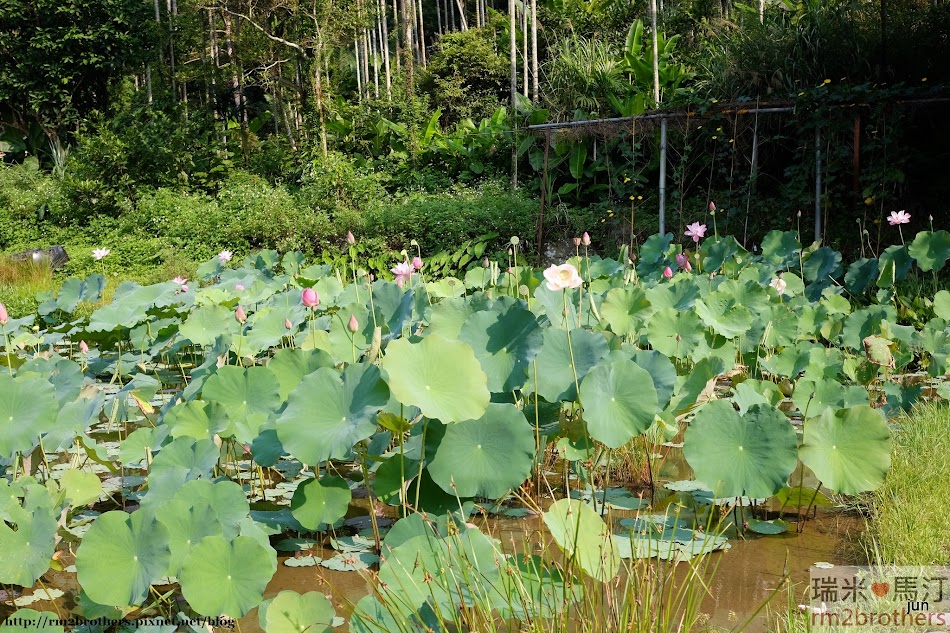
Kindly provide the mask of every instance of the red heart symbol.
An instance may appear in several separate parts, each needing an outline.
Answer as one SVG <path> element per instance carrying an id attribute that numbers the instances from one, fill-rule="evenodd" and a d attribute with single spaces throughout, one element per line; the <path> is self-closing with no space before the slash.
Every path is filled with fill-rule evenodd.
<path id="1" fill-rule="evenodd" d="M 881 582 L 872 583 L 871 588 L 872 592 L 878 597 L 882 597 L 886 596 L 889 590 L 889 584 Z"/>

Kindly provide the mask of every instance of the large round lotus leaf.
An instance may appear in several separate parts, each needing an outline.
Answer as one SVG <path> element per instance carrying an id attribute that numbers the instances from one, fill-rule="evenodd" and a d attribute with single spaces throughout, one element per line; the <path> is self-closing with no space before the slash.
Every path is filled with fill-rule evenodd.
<path id="1" fill-rule="evenodd" d="M 608 344 L 602 335 L 579 328 L 572 330 L 569 339 L 565 330 L 551 327 L 544 331 L 542 349 L 537 358 L 537 393 L 549 402 L 556 402 L 560 400 L 573 400 L 577 398 L 577 388 L 574 377 L 579 381 L 608 353 Z M 575 364 L 572 369 L 572 357 Z M 533 380 L 527 384 L 532 385 Z"/>
<path id="2" fill-rule="evenodd" d="M 161 506 L 161 512 L 156 519 L 165 526 L 167 531 L 170 556 L 167 575 L 176 578 L 180 575 L 182 565 L 194 546 L 207 536 L 214 535 L 223 535 L 223 528 L 219 522 L 208 520 L 205 506 L 192 504 L 182 499 L 174 498 Z"/>
<path id="3" fill-rule="evenodd" d="M 431 477 L 445 492 L 462 497 L 480 496 L 491 499 L 497 499 L 518 486 L 529 476 L 535 453 L 534 433 L 521 411 L 512 404 L 490 404 L 482 417 L 448 426 L 428 466 Z"/>
<path id="4" fill-rule="evenodd" d="M 227 615 L 237 619 L 261 603 L 264 590 L 275 572 L 277 565 L 275 552 L 249 536 L 239 536 L 230 541 L 222 536 L 213 535 L 205 538 L 191 550 L 183 565 L 180 578 L 183 596 L 197 613 L 207 616 Z"/>
<path id="5" fill-rule="evenodd" d="M 879 261 L 875 259 L 862 258 L 852 263 L 849 267 L 845 277 L 845 285 L 852 294 L 859 295 L 863 293 L 870 287 L 871 283 L 877 280 L 879 276 Z"/>
<path id="6" fill-rule="evenodd" d="M 38 443 L 40 436 L 53 428 L 56 420 L 58 409 L 54 388 L 47 380 L 33 377 L 23 378 L 14 378 L 4 373 L 0 378 L 0 458 L 10 459 L 17 453 L 30 453 Z"/>
<path id="7" fill-rule="evenodd" d="M 640 287 L 630 287 L 614 288 L 607 292 L 605 299 L 600 309 L 602 316 L 606 319 L 614 333 L 622 336 L 637 334 L 652 313 L 652 307 L 644 292 Z"/>
<path id="8" fill-rule="evenodd" d="M 225 409 L 233 425 L 233 435 L 240 443 L 250 443 L 258 435 L 261 425 L 282 402 L 279 395 L 280 385 L 276 377 L 267 367 L 252 367 L 245 369 L 233 366 L 226 366 L 221 368 L 205 382 L 202 392 L 203 399 L 220 403 Z"/>
<path id="9" fill-rule="evenodd" d="M 76 553 L 76 565 L 79 583 L 92 601 L 103 605 L 122 606 L 139 604 L 147 597 L 150 584 L 166 574 L 170 558 L 167 530 L 149 513 L 140 509 L 130 515 L 121 511 L 112 511 L 99 516 L 86 533 Z"/>
<path id="10" fill-rule="evenodd" d="M 840 275 L 841 263 L 842 258 L 841 254 L 829 247 L 825 246 L 817 249 L 803 258 L 803 269 L 805 280 L 812 282 L 821 282 L 826 280 L 829 276 L 835 278 Z"/>
<path id="11" fill-rule="evenodd" d="M 409 613 L 399 615 L 399 621 L 391 611 L 390 607 L 383 605 L 376 596 L 369 594 L 359 600 L 354 607 L 350 621 L 350 629 L 356 633 L 390 633 L 394 631 L 398 631 L 405 626 L 404 622 L 409 619 Z"/>
<path id="12" fill-rule="evenodd" d="M 915 260 L 922 271 L 941 270 L 950 256 L 950 233 L 944 230 L 934 232 L 928 231 L 920 232 L 909 246 L 908 251 L 911 257 Z"/>
<path id="13" fill-rule="evenodd" d="M 488 378 L 487 388 L 493 393 L 508 392 L 522 387 L 527 377 L 527 368 L 541 348 L 542 334 L 536 315 L 518 304 L 505 306 L 496 304 L 496 308 L 476 313 L 467 319 L 458 338 L 471 346 L 483 370 Z"/>
<path id="14" fill-rule="evenodd" d="M 238 352 L 239 356 L 259 353 L 279 344 L 285 336 L 289 336 L 291 332 L 285 327 L 285 321 L 290 313 L 288 310 L 271 307 L 264 307 L 253 314 L 247 323 L 249 329 L 245 328 L 243 336 L 235 338 L 233 346 Z"/>
<path id="15" fill-rule="evenodd" d="M 266 365 L 276 376 L 280 385 L 280 399 L 285 401 L 303 377 L 323 367 L 333 367 L 335 363 L 332 357 L 326 351 L 315 349 L 306 351 L 294 348 L 278 350 Z"/>
<path id="16" fill-rule="evenodd" d="M 573 499 L 561 499 L 552 504 L 544 514 L 543 519 L 552 536 L 567 556 L 574 559 L 581 569 L 593 579 L 603 582 L 607 582 L 613 579 L 619 570 L 621 559 L 609 527 L 591 507 L 581 501 Z"/>
<path id="17" fill-rule="evenodd" d="M 102 490 L 102 485 L 98 476 L 93 473 L 75 469 L 70 469 L 64 473 L 60 481 L 60 485 L 66 499 L 74 506 L 82 506 L 98 500 Z"/>
<path id="18" fill-rule="evenodd" d="M 283 590 L 272 599 L 265 602 L 259 610 L 259 625 L 268 633 L 300 633 L 304 631 L 311 633 L 329 633 L 336 612 L 326 596 L 318 592 L 309 592 L 302 595 L 294 591 Z"/>
<path id="19" fill-rule="evenodd" d="M 740 416 L 733 408 L 731 403 L 724 401 L 713 401 L 704 406 L 687 428 L 684 439 L 684 456 L 694 471 L 696 478 L 721 497 L 746 496 L 757 498 L 768 498 L 782 488 L 797 463 L 797 442 L 794 430 L 787 418 L 778 409 L 765 405 L 752 405 L 745 416 Z"/>
<path id="20" fill-rule="evenodd" d="M 165 445 L 154 459 L 148 480 L 148 492 L 142 503 L 158 503 L 172 498 L 185 483 L 192 480 L 211 477 L 213 467 L 217 464 L 221 451 L 212 440 L 198 440 L 188 437 L 180 437 Z"/>
<path id="21" fill-rule="evenodd" d="M 232 481 L 222 480 L 213 482 L 206 480 L 194 480 L 186 483 L 177 491 L 174 498 L 185 502 L 190 507 L 199 508 L 206 521 L 219 523 L 224 531 L 225 536 L 232 536 L 237 534 L 241 521 L 248 515 L 249 505 L 243 489 L 240 485 Z"/>
<path id="22" fill-rule="evenodd" d="M 719 335 L 730 339 L 746 333 L 751 327 L 753 323 L 753 316 L 749 309 L 740 303 L 730 293 L 717 291 L 708 294 L 704 299 L 698 300 L 695 305 L 696 312 L 706 325 Z"/>
<path id="23" fill-rule="evenodd" d="M 797 261 L 801 245 L 798 239 L 797 232 L 772 230 L 766 234 L 762 242 L 762 259 L 777 268 L 782 268 L 794 261 Z"/>
<path id="24" fill-rule="evenodd" d="M 33 586 L 37 579 L 48 571 L 55 546 L 57 523 L 49 508 L 43 507 L 34 508 L 32 511 L 24 510 L 14 500 L 6 512 L 0 511 L 0 583 L 29 587 Z M 0 491 L 5 494 L 10 492 L 8 488 Z"/>
<path id="25" fill-rule="evenodd" d="M 321 479 L 309 479 L 300 484 L 296 489 L 291 500 L 291 510 L 294 517 L 305 527 L 311 530 L 317 530 L 321 524 L 331 525 L 345 516 L 352 496 L 346 481 L 338 477 L 325 477 Z"/>
<path id="26" fill-rule="evenodd" d="M 438 419 L 446 423 L 480 418 L 488 405 L 491 396 L 487 387 L 487 378 L 470 345 L 459 341 L 450 341 L 437 335 L 429 335 L 417 343 L 411 343 L 406 339 L 398 339 L 388 346 L 382 365 L 388 373 L 389 388 L 400 403 L 409 406 L 418 406 L 426 417 Z"/>
<path id="27" fill-rule="evenodd" d="M 222 305 L 213 304 L 197 307 L 181 325 L 179 331 L 182 337 L 186 338 L 196 345 L 208 346 L 214 343 L 216 338 L 223 335 L 238 333 L 239 325 L 233 317 L 233 312 Z"/>
<path id="28" fill-rule="evenodd" d="M 939 290 L 934 296 L 933 302 L 934 306 L 934 311 L 936 316 L 945 320 L 950 320 L 950 291 L 944 290 Z"/>
<path id="29" fill-rule="evenodd" d="M 58 622 L 60 616 L 54 612 L 38 612 L 34 610 L 24 608 L 14 612 L 7 617 L 0 626 L 0 633 L 65 633 L 65 628 L 58 624 L 51 624 L 51 622 Z"/>
<path id="30" fill-rule="evenodd" d="M 649 373 L 654 384 L 658 399 L 659 409 L 665 409 L 669 404 L 673 394 L 677 379 L 677 375 L 675 367 L 668 357 L 655 350 L 638 350 L 633 358 L 634 362 Z"/>
<path id="31" fill-rule="evenodd" d="M 611 448 L 618 448 L 634 437 L 646 431 L 653 422 L 658 409 L 657 393 L 651 375 L 631 360 L 619 359 L 606 364 L 601 364 L 593 368 L 583 380 L 580 390 L 580 400 L 584 409 L 583 414 L 591 437 Z"/>
<path id="32" fill-rule="evenodd" d="M 878 288 L 888 288 L 894 285 L 895 281 L 901 280 L 905 278 L 913 265 L 913 261 L 909 253 L 907 245 L 899 245 L 895 244 L 890 246 L 883 251 L 879 258 L 879 264 L 880 274 L 877 281 Z"/>
<path id="33" fill-rule="evenodd" d="M 883 482 L 890 463 L 891 434 L 880 411 L 861 405 L 838 411 L 826 410 L 820 417 L 806 422 L 803 440 L 799 453 L 802 463 L 809 468 L 824 486 L 839 494 L 854 494 L 877 489 Z"/>
<path id="34" fill-rule="evenodd" d="M 647 331 L 649 344 L 656 350 L 669 357 L 682 358 L 688 357 L 695 348 L 700 339 L 703 329 L 701 320 L 694 311 L 678 311 L 672 308 L 666 308 L 653 315 L 649 322 Z"/>
<path id="35" fill-rule="evenodd" d="M 284 449 L 305 464 L 315 465 L 328 459 L 345 457 L 356 443 L 371 436 L 376 429 L 375 415 L 389 400 L 389 391 L 376 365 L 356 364 L 347 367 L 342 374 L 332 368 L 321 368 L 305 376 L 290 395 L 287 406 L 277 422 L 277 432 Z"/>
<path id="36" fill-rule="evenodd" d="M 214 435 L 224 432 L 230 426 L 230 420 L 223 405 L 217 402 L 195 400 L 177 404 L 167 411 L 162 420 L 170 429 L 170 435 L 174 438 L 183 437 L 190 437 L 196 439 L 212 439 Z"/>
<path id="37" fill-rule="evenodd" d="M 90 315 L 88 330 L 92 332 L 110 332 L 118 328 L 131 328 L 146 320 L 149 310 L 153 307 L 165 307 L 177 301 L 178 285 L 170 281 L 164 283 L 142 286 L 135 282 L 122 282 L 115 291 L 113 301 L 98 309 Z M 219 321 L 215 326 L 220 330 L 221 325 Z"/>

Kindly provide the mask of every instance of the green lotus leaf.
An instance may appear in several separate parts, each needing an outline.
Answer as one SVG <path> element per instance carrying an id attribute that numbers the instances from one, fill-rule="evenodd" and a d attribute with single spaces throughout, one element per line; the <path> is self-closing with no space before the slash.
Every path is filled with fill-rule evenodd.
<path id="1" fill-rule="evenodd" d="M 54 387 L 46 380 L 34 377 L 15 378 L 3 373 L 0 377 L 0 458 L 10 459 L 17 453 L 29 454 L 38 443 L 41 436 L 54 427 L 59 409 L 56 398 Z"/>
<path id="2" fill-rule="evenodd" d="M 39 612 L 24 607 L 12 613 L 0 625 L 0 633 L 65 633 L 65 627 L 51 622 L 59 622 L 59 615 L 54 612 Z M 21 624 L 12 624 L 16 622 Z"/>
<path id="3" fill-rule="evenodd" d="M 733 236 L 713 236 L 704 241 L 701 249 L 708 254 L 703 260 L 703 270 L 709 272 L 717 271 L 727 262 L 733 259 L 740 251 L 745 252 Z"/>
<path id="4" fill-rule="evenodd" d="M 859 295 L 863 293 L 878 279 L 880 274 L 879 267 L 879 260 L 864 258 L 851 263 L 845 276 L 845 285 L 852 294 Z"/>
<path id="5" fill-rule="evenodd" d="M 876 489 L 882 484 L 890 464 L 891 434 L 881 413 L 867 406 L 856 406 L 836 411 L 826 410 L 819 418 L 806 421 L 803 440 L 799 453 L 801 460 L 826 487 L 839 494 L 855 494 Z"/>
<path id="6" fill-rule="evenodd" d="M 583 414 L 590 436 L 610 448 L 618 448 L 631 439 L 645 432 L 653 422 L 658 410 L 657 392 L 650 374 L 631 360 L 620 359 L 597 365 L 584 377 L 580 390 L 580 399 L 583 404 Z"/>
<path id="7" fill-rule="evenodd" d="M 633 286 L 629 287 L 614 288 L 607 292 L 605 299 L 600 309 L 601 314 L 607 321 L 614 333 L 621 336 L 627 335 L 631 336 L 636 335 L 651 316 L 653 309 L 644 291 L 638 287 Z"/>
<path id="8" fill-rule="evenodd" d="M 426 337 L 417 343 L 411 343 L 406 339 L 399 339 L 390 343 L 382 364 L 388 375 L 389 388 L 398 401 L 404 405 L 418 407 L 426 417 L 435 418 L 447 423 L 480 418 L 488 406 L 490 395 L 487 385 L 488 378 L 482 370 L 479 362 L 470 346 L 460 341 L 451 341 L 434 334 Z"/>
<path id="9" fill-rule="evenodd" d="M 882 321 L 896 322 L 896 309 L 891 305 L 884 306 L 873 306 L 855 311 L 846 318 L 842 336 L 842 340 L 844 344 L 854 350 L 863 350 L 863 341 L 869 336 L 882 334 Z"/>
<path id="10" fill-rule="evenodd" d="M 783 268 L 792 263 L 797 262 L 801 248 L 797 232 L 772 230 L 765 235 L 762 241 L 761 255 L 763 260 L 778 269 Z"/>
<path id="11" fill-rule="evenodd" d="M 233 312 L 224 306 L 217 304 L 196 307 L 180 327 L 179 331 L 182 337 L 186 338 L 196 345 L 207 346 L 212 345 L 217 337 L 224 335 L 233 335 L 238 333 L 239 325 L 233 316 Z"/>
<path id="12" fill-rule="evenodd" d="M 842 258 L 840 253 L 834 250 L 826 246 L 817 249 L 804 257 L 803 262 L 803 270 L 805 279 L 810 282 L 821 282 L 827 280 L 828 277 L 836 278 L 840 275 Z"/>
<path id="13" fill-rule="evenodd" d="M 364 570 L 379 563 L 380 559 L 377 555 L 365 551 L 363 552 L 347 552 L 336 555 L 321 561 L 319 566 L 336 571 L 347 572 Z"/>
<path id="14" fill-rule="evenodd" d="M 530 473 L 535 454 L 535 440 L 532 428 L 518 408 L 509 404 L 489 404 L 485 414 L 479 418 L 449 425 L 427 467 L 432 479 L 447 493 L 464 497 L 478 496 L 493 499 L 499 498 L 525 481 Z"/>
<path id="15" fill-rule="evenodd" d="M 212 440 L 198 440 L 188 437 L 179 437 L 163 447 L 153 461 L 148 481 L 148 492 L 142 503 L 157 504 L 172 498 L 186 482 L 202 478 L 211 479 L 212 470 L 220 458 L 220 450 Z"/>
<path id="16" fill-rule="evenodd" d="M 828 409 L 836 409 L 849 407 L 862 404 L 868 404 L 868 395 L 867 390 L 860 386 L 853 385 L 845 386 L 835 380 L 827 380 L 813 381 L 802 378 L 796 383 L 792 398 L 793 403 L 807 419 L 820 416 Z"/>
<path id="17" fill-rule="evenodd" d="M 611 535 L 610 528 L 592 508 L 583 502 L 573 499 L 560 499 L 551 505 L 542 517 L 555 540 L 567 557 L 572 558 L 587 575 L 600 582 L 608 582 L 616 576 L 620 566 L 620 556 L 618 548 Z"/>
<path id="18" fill-rule="evenodd" d="M 707 326 L 712 328 L 718 334 L 727 338 L 734 338 L 747 332 L 753 326 L 753 316 L 749 309 L 743 305 L 737 303 L 736 299 L 723 292 L 712 292 L 703 299 L 697 301 L 695 305 L 696 314 L 700 317 Z"/>
<path id="19" fill-rule="evenodd" d="M 665 235 L 655 234 L 648 237 L 640 249 L 637 269 L 641 277 L 646 276 L 655 271 L 655 270 L 661 262 L 672 258 L 674 253 L 678 246 L 671 246 L 675 236 L 671 233 L 666 233 Z"/>
<path id="20" fill-rule="evenodd" d="M 0 494 L 8 495 L 12 502 L 9 506 L 0 510 L 0 583 L 31 587 L 35 584 L 36 580 L 49 570 L 51 558 L 54 552 L 57 522 L 49 507 L 22 508 L 8 487 L 4 484 L 0 489 Z"/>
<path id="21" fill-rule="evenodd" d="M 303 377 L 323 367 L 333 368 L 335 364 L 332 356 L 325 351 L 317 349 L 305 351 L 300 349 L 292 349 L 288 348 L 277 351 L 270 360 L 267 365 L 277 378 L 280 386 L 279 395 L 281 401 L 286 401 L 290 394 Z"/>
<path id="22" fill-rule="evenodd" d="M 207 507 L 201 504 L 193 504 L 183 499 L 174 498 L 161 505 L 161 512 L 156 519 L 165 526 L 168 536 L 168 543 L 170 554 L 167 575 L 176 578 L 180 575 L 182 566 L 194 546 L 207 536 L 214 535 L 223 535 L 223 526 L 218 522 L 208 520 L 206 514 Z"/>
<path id="23" fill-rule="evenodd" d="M 92 601 L 100 604 L 119 606 L 138 605 L 147 597 L 149 586 L 155 581 L 165 576 L 170 558 L 167 530 L 150 513 L 140 510 L 130 514 L 120 511 L 111 511 L 99 516 L 86 533 L 76 553 L 76 565 L 79 583 Z"/>
<path id="24" fill-rule="evenodd" d="M 805 487 L 796 486 L 791 488 L 787 486 L 778 492 L 774 497 L 776 502 L 786 507 L 791 508 L 814 506 L 822 506 L 827 507 L 832 505 L 831 500 L 824 494 L 819 491 Z"/>
<path id="25" fill-rule="evenodd" d="M 653 315 L 649 322 L 647 330 L 649 343 L 653 348 L 669 357 L 680 358 L 688 357 L 698 344 L 702 330 L 702 322 L 697 314 L 692 311 L 680 311 L 670 308 L 666 308 Z"/>
<path id="26" fill-rule="evenodd" d="M 789 528 L 789 524 L 780 519 L 776 519 L 767 521 L 758 519 L 749 519 L 747 529 L 758 534 L 773 535 L 785 533 Z"/>
<path id="27" fill-rule="evenodd" d="M 306 464 L 315 465 L 330 458 L 343 458 L 356 443 L 371 436 L 376 429 L 375 417 L 377 412 L 386 405 L 390 393 L 376 365 L 357 364 L 348 366 L 341 374 L 335 369 L 321 368 L 305 376 L 290 395 L 287 406 L 277 421 L 277 434 L 284 449 Z"/>
<path id="28" fill-rule="evenodd" d="M 75 469 L 70 469 L 65 472 L 60 480 L 60 485 L 67 499 L 75 506 L 85 505 L 98 500 L 102 491 L 102 485 L 98 476 L 93 473 Z"/>
<path id="29" fill-rule="evenodd" d="M 329 633 L 335 616 L 335 610 L 325 595 L 318 592 L 309 592 L 302 595 L 294 591 L 284 590 L 271 599 L 262 604 L 259 610 L 259 625 L 268 633 L 300 633 L 304 631 L 311 633 Z"/>
<path id="30" fill-rule="evenodd" d="M 173 438 L 184 437 L 190 437 L 196 439 L 212 439 L 214 435 L 224 433 L 230 425 L 230 420 L 227 415 L 224 405 L 211 401 L 191 401 L 180 403 L 174 406 L 165 413 L 163 421 L 170 429 L 170 434 Z"/>
<path id="31" fill-rule="evenodd" d="M 946 320 L 950 320 L 950 291 L 944 290 L 940 290 L 934 295 L 933 302 L 935 315 L 939 318 Z"/>
<path id="32" fill-rule="evenodd" d="M 126 281 L 119 285 L 111 302 L 96 310 L 89 318 L 88 331 L 93 332 L 110 332 L 119 328 L 131 328 L 147 319 L 149 309 L 155 307 L 165 307 L 175 302 L 179 286 L 171 281 L 147 286 L 140 286 L 137 282 Z"/>
<path id="33" fill-rule="evenodd" d="M 913 261 L 909 253 L 907 245 L 892 245 L 885 249 L 881 254 L 879 258 L 879 267 L 880 273 L 876 285 L 880 288 L 889 288 L 893 286 L 895 282 L 905 278 L 913 265 Z"/>
<path id="34" fill-rule="evenodd" d="M 756 404 L 768 405 L 773 407 L 777 407 L 784 397 L 775 383 L 753 379 L 749 379 L 737 385 L 733 399 L 739 409 L 740 415 L 745 415 L 749 408 Z"/>
<path id="35" fill-rule="evenodd" d="M 528 364 L 537 356 L 542 344 L 542 332 L 535 315 L 520 304 L 505 305 L 500 301 L 492 309 L 476 313 L 467 319 L 459 334 L 459 339 L 471 346 L 488 379 L 487 386 L 492 393 L 507 392 L 521 388 L 526 381 Z"/>
<path id="36" fill-rule="evenodd" d="M 690 409 L 699 401 L 701 396 L 710 393 L 718 377 L 724 370 L 724 362 L 716 357 L 709 357 L 701 360 L 696 364 L 686 378 L 678 387 L 675 394 L 666 410 L 678 415 Z"/>
<path id="37" fill-rule="evenodd" d="M 696 284 L 692 275 L 679 275 L 670 283 L 650 287 L 646 289 L 646 295 L 652 307 L 653 314 L 662 310 L 670 309 L 678 311 L 690 311 L 700 293 L 699 288 Z"/>
<path id="38" fill-rule="evenodd" d="M 317 530 L 321 524 L 331 525 L 345 516 L 352 496 L 347 482 L 340 477 L 325 477 L 318 479 L 309 479 L 301 483 L 294 492 L 291 503 L 291 510 L 295 518 L 306 528 L 313 530 Z"/>
<path id="39" fill-rule="evenodd" d="M 217 402 L 223 406 L 233 426 L 229 430 L 240 443 L 250 443 L 258 435 L 261 426 L 267 419 L 281 404 L 279 380 L 267 367 L 251 367 L 244 369 L 234 366 L 226 366 L 218 369 L 216 373 L 207 379 L 202 390 L 202 398 L 207 401 Z"/>
<path id="40" fill-rule="evenodd" d="M 234 339 L 232 347 L 237 350 L 238 356 L 257 354 L 279 344 L 285 336 L 291 336 L 292 332 L 285 327 L 285 321 L 291 313 L 288 309 L 267 306 L 254 313 L 249 319 L 243 335 Z"/>
<path id="41" fill-rule="evenodd" d="M 927 272 L 933 270 L 938 271 L 942 269 L 950 255 L 950 233 L 944 230 L 934 232 L 930 231 L 920 232 L 908 247 L 908 253 L 915 260 L 922 271 Z"/>
<path id="42" fill-rule="evenodd" d="M 552 328 L 545 329 L 543 336 L 543 346 L 537 358 L 537 393 L 547 401 L 573 400 L 577 399 L 577 387 L 575 380 L 579 381 L 608 353 L 608 345 L 602 335 L 580 328 L 572 330 L 569 337 L 563 329 Z M 532 380 L 527 386 L 532 386 Z"/>
<path id="43" fill-rule="evenodd" d="M 230 541 L 222 536 L 213 535 L 205 538 L 193 548 L 183 564 L 180 578 L 183 596 L 197 613 L 207 616 L 227 615 L 238 619 L 261 603 L 265 588 L 277 569 L 276 553 L 249 536 L 239 536 Z"/>
<path id="44" fill-rule="evenodd" d="M 684 456 L 694 471 L 696 478 L 721 497 L 739 497 L 768 498 L 781 489 L 797 464 L 797 439 L 793 428 L 784 414 L 772 407 L 765 405 L 752 405 L 744 416 L 740 416 L 728 401 L 713 401 L 704 406 L 687 428 L 684 439 Z"/>

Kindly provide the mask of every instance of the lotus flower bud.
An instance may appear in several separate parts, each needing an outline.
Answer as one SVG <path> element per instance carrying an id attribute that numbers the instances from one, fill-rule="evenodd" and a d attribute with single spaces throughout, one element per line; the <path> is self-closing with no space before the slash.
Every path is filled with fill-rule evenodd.
<path id="1" fill-rule="evenodd" d="M 7 311 L 4 305 L 0 302 L 0 325 L 4 325 L 8 322 L 9 316 Z"/>
<path id="2" fill-rule="evenodd" d="M 797 217 L 800 218 L 802 217 L 802 213 L 801 210 L 798 210 L 797 213 Z"/>
<path id="3" fill-rule="evenodd" d="M 580 237 L 574 237 L 573 240 L 575 247 L 579 247 L 581 245 L 581 241 L 582 241 Z"/>
<path id="4" fill-rule="evenodd" d="M 584 231 L 582 238 L 582 244 L 588 247 L 591 243 L 591 239 L 588 232 Z"/>
<path id="5" fill-rule="evenodd" d="M 241 305 L 238 305 L 235 311 L 235 317 L 238 322 L 242 324 L 246 322 L 247 318 L 245 311 Z"/>
<path id="6" fill-rule="evenodd" d="M 712 214 L 713 213 L 717 210 L 717 208 L 714 202 L 710 201 L 709 204 L 709 210 Z"/>
<path id="7" fill-rule="evenodd" d="M 79 344 L 79 348 L 81 353 L 84 354 L 88 354 L 89 352 L 89 348 L 87 343 L 83 340 L 81 340 Z"/>
<path id="8" fill-rule="evenodd" d="M 490 266 L 490 261 L 488 257 L 485 257 L 483 260 L 482 264 L 484 268 L 489 268 Z"/>
<path id="9" fill-rule="evenodd" d="M 348 329 L 351 333 L 355 333 L 359 328 L 358 322 L 355 315 L 351 315 L 347 324 Z"/>
<path id="10" fill-rule="evenodd" d="M 672 278 L 673 274 L 671 268 L 667 265 L 663 271 L 662 276 L 667 279 L 668 279 Z"/>
<path id="11" fill-rule="evenodd" d="M 412 265 L 415 270 L 420 270 L 423 266 L 423 261 L 420 257 L 416 256 L 412 258 Z"/>
<path id="12" fill-rule="evenodd" d="M 306 288 L 302 293 L 302 302 L 305 307 L 312 308 L 319 306 L 319 297 L 316 291 L 312 288 Z"/>
<path id="13" fill-rule="evenodd" d="M 293 325 L 289 318 L 285 318 L 284 324 L 285 328 L 285 329 L 290 330 L 293 328 Z"/>
<path id="14" fill-rule="evenodd" d="M 355 237 L 351 231 L 348 231 L 346 235 L 346 240 L 348 244 L 353 245 L 356 243 Z"/>

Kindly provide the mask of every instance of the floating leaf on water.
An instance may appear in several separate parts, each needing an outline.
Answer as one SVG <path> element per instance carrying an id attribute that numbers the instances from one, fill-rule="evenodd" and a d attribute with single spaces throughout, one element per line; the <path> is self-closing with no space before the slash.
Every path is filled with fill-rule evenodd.
<path id="1" fill-rule="evenodd" d="M 372 551 L 375 546 L 375 540 L 359 536 L 344 536 L 346 537 L 332 538 L 330 540 L 331 546 L 336 550 L 344 553 L 351 552 L 365 552 Z"/>
<path id="2" fill-rule="evenodd" d="M 768 521 L 755 519 L 749 519 L 747 529 L 753 532 L 761 534 L 770 535 L 780 534 L 788 531 L 790 525 L 780 519 L 776 519 Z"/>
<path id="3" fill-rule="evenodd" d="M 356 571 L 369 568 L 379 562 L 379 557 L 369 552 L 350 552 L 339 554 L 328 559 L 321 561 L 320 565 L 326 568 L 336 571 Z"/>
<path id="4" fill-rule="evenodd" d="M 52 601 L 65 595 L 62 590 L 54 588 L 45 589 L 41 588 L 34 591 L 33 594 L 21 596 L 13 600 L 14 605 L 20 607 L 24 607 L 39 601 Z"/>
<path id="5" fill-rule="evenodd" d="M 276 570 L 276 559 L 273 552 L 249 536 L 239 536 L 230 541 L 222 536 L 207 536 L 193 548 L 184 562 L 180 576 L 182 592 L 189 604 L 197 613 L 208 616 L 226 615 L 237 618 L 242 616 L 260 603 L 266 586 Z"/>
<path id="6" fill-rule="evenodd" d="M 65 633 L 65 627 L 50 622 L 59 622 L 59 615 L 54 612 L 40 612 L 30 609 L 19 609 L 7 617 L 3 622 L 0 622 L 0 633 L 32 633 L 38 631 L 45 633 Z M 29 622 L 29 624 L 23 624 L 15 625 L 11 622 Z"/>
<path id="7" fill-rule="evenodd" d="M 318 546 L 319 545 L 316 540 L 304 538 L 290 538 L 286 539 L 283 539 L 277 542 L 274 547 L 278 552 L 306 551 Z"/>
<path id="8" fill-rule="evenodd" d="M 681 481 L 667 482 L 663 483 L 664 487 L 672 491 L 682 492 L 705 491 L 711 492 L 705 484 L 699 481 L 693 480 L 679 480 Z"/>
<path id="9" fill-rule="evenodd" d="M 292 567 L 309 567 L 319 565 L 323 559 L 313 555 L 306 556 L 291 557 L 284 560 L 283 562 L 285 566 Z"/>

